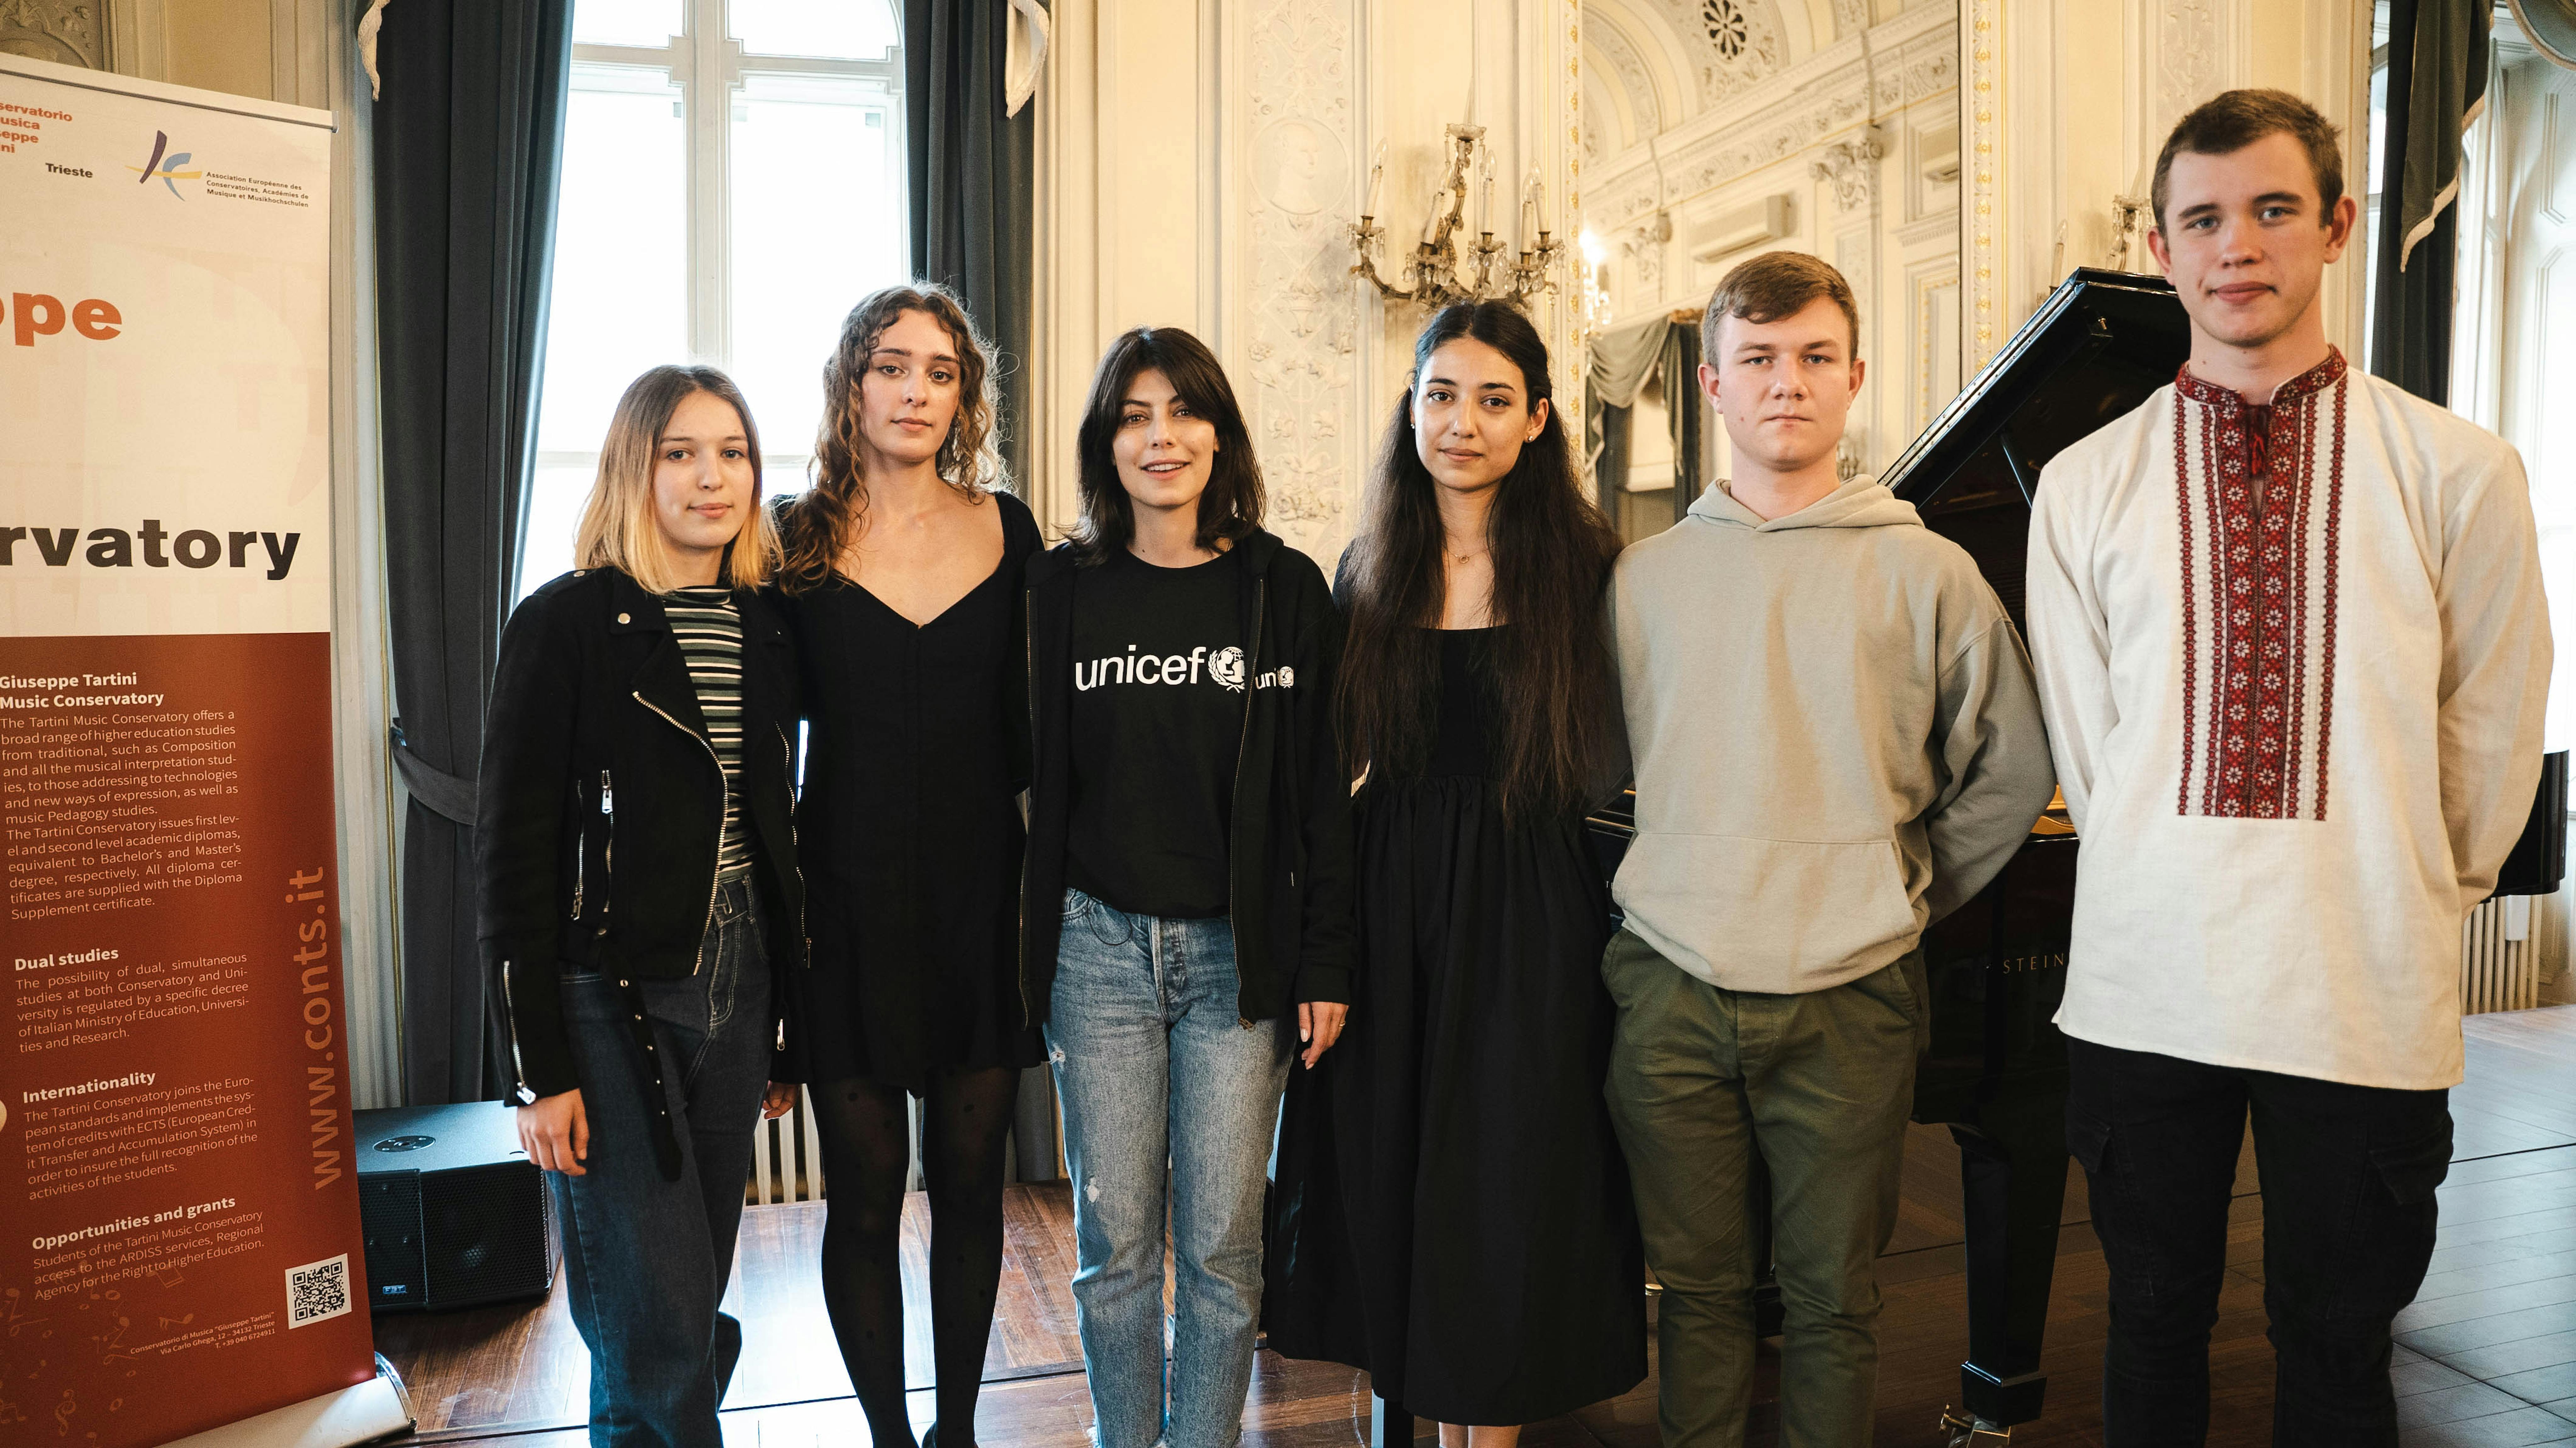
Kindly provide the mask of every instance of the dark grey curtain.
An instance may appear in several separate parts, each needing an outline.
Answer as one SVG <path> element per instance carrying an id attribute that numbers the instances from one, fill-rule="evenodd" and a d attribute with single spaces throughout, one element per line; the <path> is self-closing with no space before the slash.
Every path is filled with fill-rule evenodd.
<path id="1" fill-rule="evenodd" d="M 2456 268 L 2456 197 L 2464 129 L 2484 101 L 2492 19 L 2491 0 L 2391 0 L 2380 217 L 2372 248 L 2374 300 L 2370 371 L 2436 404 L 2447 404 Z"/>
<path id="2" fill-rule="evenodd" d="M 1587 392 L 1584 445 L 1595 471 L 1600 509 L 1616 525 L 1624 525 L 1625 489 L 1632 423 L 1631 407 L 1610 405 Z"/>
<path id="3" fill-rule="evenodd" d="M 1004 116 L 1005 68 L 1010 6 L 1000 0 L 905 0 L 903 7 L 911 251 L 914 275 L 950 286 L 997 350 L 1003 455 L 1016 490 L 1026 493 L 1028 373 L 1033 314 L 1034 100 L 1013 117 Z"/>
<path id="4" fill-rule="evenodd" d="M 1697 371 L 1700 361 L 1698 326 L 1675 322 L 1668 327 L 1660 359 L 1669 434 L 1671 439 L 1675 488 L 1671 496 L 1674 522 L 1679 522 L 1698 495 L 1705 481 L 1702 475 L 1703 430 L 1708 408 L 1698 388 Z"/>
<path id="5" fill-rule="evenodd" d="M 911 256 L 915 276 L 943 283 L 957 293 L 996 351 L 1002 453 L 1014 490 L 1027 497 L 1029 359 L 1034 309 L 1034 99 L 1013 116 L 1005 115 L 1005 77 L 1010 6 L 1002 0 L 903 0 Z M 1057 1175 L 1053 1084 L 1045 1067 L 1024 1072 L 1014 1124 L 1019 1179 L 1052 1181 Z"/>
<path id="6" fill-rule="evenodd" d="M 403 1092 L 411 1105 L 496 1097 L 507 1080 L 479 963 L 472 864 L 473 804 L 483 710 L 508 601 L 533 444 L 570 57 L 570 0 L 402 0 L 383 9 L 378 58 L 383 90 L 374 107 L 375 194 L 387 583 L 396 715 L 393 749 L 411 795 L 402 829 Z"/>

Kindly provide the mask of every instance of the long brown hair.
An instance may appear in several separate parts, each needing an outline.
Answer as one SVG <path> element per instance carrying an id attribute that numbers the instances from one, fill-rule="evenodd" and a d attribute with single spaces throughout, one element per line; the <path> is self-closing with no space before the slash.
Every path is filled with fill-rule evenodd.
<path id="1" fill-rule="evenodd" d="M 779 504 L 779 522 L 786 539 L 780 582 L 792 593 L 818 587 L 830 579 L 843 552 L 862 530 L 869 498 L 859 464 L 863 414 L 861 386 L 870 359 L 885 331 L 906 312 L 923 312 L 948 332 L 959 362 L 959 406 L 935 460 L 941 479 L 972 503 L 1008 483 L 999 451 L 994 380 L 989 348 L 954 294 L 936 283 L 917 281 L 881 289 L 860 301 L 846 317 L 836 346 L 824 369 L 825 407 L 815 447 L 811 488 Z"/>
<path id="2" fill-rule="evenodd" d="M 654 475 L 660 440 L 681 402 L 703 391 L 729 404 L 739 416 L 753 479 L 753 501 L 741 528 L 723 554 L 718 577 L 728 587 L 757 587 L 767 580 L 779 547 L 766 510 L 759 503 L 762 463 L 757 429 L 744 395 L 726 374 L 712 367 L 663 364 L 649 369 L 632 382 L 618 402 L 600 452 L 594 482 L 578 525 L 574 557 L 579 569 L 619 568 L 650 594 L 663 595 L 681 585 L 654 511 Z"/>
<path id="3" fill-rule="evenodd" d="M 1098 364 L 1076 439 L 1081 514 L 1069 538 L 1077 563 L 1096 566 L 1127 546 L 1133 535 L 1133 506 L 1118 475 L 1113 446 L 1128 391 L 1138 374 L 1159 370 L 1192 414 L 1213 423 L 1219 447 L 1198 505 L 1195 542 L 1201 549 L 1214 549 L 1219 538 L 1240 539 L 1260 527 L 1265 498 L 1263 481 L 1246 422 L 1220 362 L 1193 334 L 1176 327 L 1135 327 L 1113 341 Z"/>
<path id="4" fill-rule="evenodd" d="M 1493 577 L 1491 613 L 1507 627 L 1490 635 L 1501 700 L 1500 795 L 1506 818 L 1579 805 L 1593 767 L 1610 749 L 1610 661 L 1600 627 L 1601 595 L 1619 544 L 1616 533 L 1582 491 L 1560 409 L 1551 400 L 1544 426 L 1496 488 L 1487 523 Z M 1484 302 L 1449 306 L 1434 316 L 1417 342 L 1412 381 L 1388 425 L 1360 530 L 1346 556 L 1348 633 L 1336 700 L 1339 731 L 1353 766 L 1403 771 L 1421 767 L 1431 745 L 1440 681 L 1439 639 L 1446 587 L 1436 483 L 1419 459 L 1412 399 L 1433 352 L 1453 339 L 1470 338 L 1493 347 L 1520 369 L 1529 406 L 1553 397 L 1545 345 L 1530 322 L 1508 303 Z"/>

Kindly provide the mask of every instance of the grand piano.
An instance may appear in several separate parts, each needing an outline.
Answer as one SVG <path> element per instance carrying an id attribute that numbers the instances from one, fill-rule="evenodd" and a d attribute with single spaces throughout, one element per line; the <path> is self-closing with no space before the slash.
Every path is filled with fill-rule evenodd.
<path id="1" fill-rule="evenodd" d="M 2011 1429 L 2041 1415 L 2047 1382 L 2039 1367 L 2067 1176 L 2063 1115 L 2067 1084 L 2065 1041 L 2052 1021 L 2064 992 L 2076 869 L 2077 837 L 2062 808 L 2051 808 L 1987 889 L 1927 931 L 1922 942 L 1933 998 L 1931 1044 L 1919 1067 L 1912 1119 L 1947 1127 L 1962 1154 L 1969 1352 L 1961 1366 L 1959 1404 L 1944 1420 L 1952 1448 L 2008 1443 Z M 2024 634 L 2025 543 L 2041 468 L 2061 450 L 2134 408 L 2173 378 L 2189 353 L 2188 320 L 2170 285 L 2158 277 L 2084 268 L 2071 274 L 1880 479 L 1921 512 L 1927 527 L 1965 548 Z M 2499 894 L 2549 894 L 2564 875 L 2566 755 L 2549 755 L 2528 831 L 2499 882 Z M 1634 831 L 1632 794 L 1588 821 L 1605 871 L 1614 872 Z M 1776 1288 L 1756 1304 L 1761 1332 L 1778 1330 Z"/>

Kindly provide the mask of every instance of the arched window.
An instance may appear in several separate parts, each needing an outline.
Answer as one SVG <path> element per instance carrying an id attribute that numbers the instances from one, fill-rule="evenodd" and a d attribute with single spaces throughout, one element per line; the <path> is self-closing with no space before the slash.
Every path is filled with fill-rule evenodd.
<path id="1" fill-rule="evenodd" d="M 891 0 L 578 0 L 534 483 L 525 515 L 517 585 L 521 597 L 569 567 L 573 534 L 615 400 L 637 372 L 663 361 L 701 361 L 725 368 L 745 390 L 762 436 L 766 482 L 773 493 L 801 488 L 821 409 L 820 372 L 847 309 L 868 292 L 910 273 L 900 27 Z"/>

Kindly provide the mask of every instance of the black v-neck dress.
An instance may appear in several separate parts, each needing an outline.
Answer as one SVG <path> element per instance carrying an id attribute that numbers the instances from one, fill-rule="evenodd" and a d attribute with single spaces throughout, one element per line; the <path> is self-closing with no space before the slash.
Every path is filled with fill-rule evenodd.
<path id="1" fill-rule="evenodd" d="M 937 1068 L 1028 1067 L 1044 1060 L 1040 1036 L 1025 1018 L 1017 970 L 1018 880 L 1025 834 L 1015 797 L 1025 782 L 1015 711 L 1025 709 L 1021 569 L 1043 543 L 1032 513 L 1017 497 L 996 493 L 1005 540 L 996 570 L 934 620 L 918 626 L 854 582 L 839 577 L 790 601 L 799 647 L 809 746 L 798 817 L 813 960 L 802 1000 L 803 1044 L 791 1054 L 814 1082 L 859 1078 L 920 1091 Z"/>

